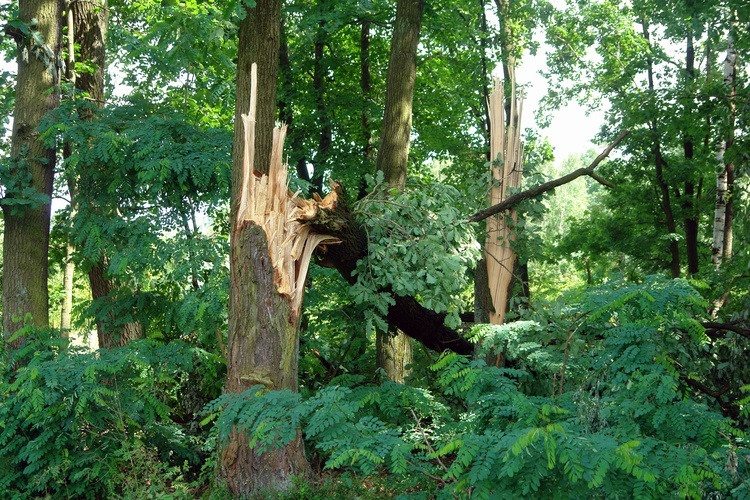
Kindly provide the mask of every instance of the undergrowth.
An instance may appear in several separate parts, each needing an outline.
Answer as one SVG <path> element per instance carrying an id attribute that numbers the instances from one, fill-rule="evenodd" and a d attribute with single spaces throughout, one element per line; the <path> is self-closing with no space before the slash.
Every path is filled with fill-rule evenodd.
<path id="1" fill-rule="evenodd" d="M 698 320 L 707 308 L 704 299 L 684 281 L 652 277 L 639 284 L 616 282 L 555 303 L 516 322 L 500 326 L 478 325 L 471 332 L 481 349 L 474 359 L 446 352 L 426 366 L 417 366 L 411 384 L 375 383 L 371 374 L 343 372 L 321 388 L 298 393 L 255 388 L 238 395 L 220 395 L 199 411 L 201 398 L 219 393 L 223 363 L 214 355 L 180 342 L 137 341 L 124 348 L 84 352 L 51 333 L 27 328 L 22 349 L 0 353 L 0 498 L 228 498 L 228 493 L 213 483 L 217 448 L 235 427 L 248 432 L 258 452 L 281 447 L 302 431 L 310 460 L 324 469 L 319 477 L 296 481 L 290 491 L 258 498 L 294 499 L 455 498 L 748 498 L 750 453 L 744 432 L 709 398 L 705 400 L 690 381 L 700 381 L 713 346 Z"/>
<path id="2" fill-rule="evenodd" d="M 371 384 L 362 376 L 342 376 L 306 399 L 296 393 L 252 389 L 240 395 L 223 395 L 206 409 L 216 421 L 217 438 L 225 439 L 233 425 L 248 431 L 259 450 L 282 446 L 302 428 L 307 444 L 325 460 L 325 469 L 346 470 L 369 478 L 385 474 L 401 485 L 400 498 L 515 498 L 531 495 L 535 498 L 748 498 L 749 453 L 744 432 L 690 390 L 684 381 L 697 373 L 684 370 L 708 349 L 707 339 L 696 317 L 706 307 L 702 297 L 684 281 L 651 278 L 640 284 L 614 283 L 597 289 L 560 308 L 550 310 L 534 319 L 497 327 L 486 325 L 474 328 L 474 334 L 484 348 L 476 360 L 446 352 L 430 368 L 435 384 L 423 388 L 392 383 Z M 484 358 L 495 361 L 499 366 L 488 366 Z"/>

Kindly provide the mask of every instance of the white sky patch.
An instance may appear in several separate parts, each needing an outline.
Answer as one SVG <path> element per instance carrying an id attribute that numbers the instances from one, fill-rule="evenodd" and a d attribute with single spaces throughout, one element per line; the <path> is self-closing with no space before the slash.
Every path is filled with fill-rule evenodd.
<path id="1" fill-rule="evenodd" d="M 547 94 L 547 83 L 545 78 L 541 76 L 540 71 L 546 69 L 546 47 L 542 45 L 536 55 L 525 54 L 521 63 L 516 70 L 516 75 L 519 85 L 524 85 L 525 94 L 524 103 L 524 115 L 521 120 L 523 128 L 531 127 L 540 131 L 542 135 L 547 136 L 555 151 L 555 162 L 558 166 L 571 154 L 583 153 L 589 149 L 601 149 L 601 145 L 592 142 L 604 122 L 604 110 L 597 110 L 586 116 L 586 109 L 574 101 L 562 108 L 553 112 L 550 126 L 543 129 L 536 124 L 536 117 L 541 99 Z"/>

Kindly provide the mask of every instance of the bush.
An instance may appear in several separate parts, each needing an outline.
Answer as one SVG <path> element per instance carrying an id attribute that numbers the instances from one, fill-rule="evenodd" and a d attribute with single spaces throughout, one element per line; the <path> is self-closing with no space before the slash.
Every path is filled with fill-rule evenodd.
<path id="1" fill-rule="evenodd" d="M 187 489 L 187 475 L 201 468 L 203 438 L 187 434 L 181 426 L 172 421 L 173 408 L 178 408 L 181 383 L 194 368 L 215 369 L 216 360 L 204 352 L 180 343 L 162 345 L 149 341 L 137 341 L 124 348 L 88 352 L 70 346 L 54 332 L 29 330 L 23 333 L 27 340 L 20 350 L 4 353 L 0 384 L 0 498 L 25 498 L 33 496 L 47 496 L 63 498 L 142 497 Z"/>
<path id="2" fill-rule="evenodd" d="M 434 386 L 420 388 L 387 383 L 378 386 L 364 383 L 364 378 L 349 376 L 324 388 L 305 400 L 300 394 L 253 389 L 240 395 L 225 395 L 207 408 L 219 416 L 216 427 L 220 440 L 234 425 L 249 432 L 255 445 L 265 449 L 285 444 L 301 427 L 309 444 L 325 459 L 326 469 L 342 469 L 367 476 L 388 473 L 406 497 L 516 498 L 527 495 L 542 498 L 699 498 L 713 494 L 728 498 L 747 498 L 749 452 L 743 432 L 692 393 L 680 369 L 702 353 L 707 340 L 694 316 L 705 306 L 698 293 L 684 282 L 650 278 L 641 284 L 614 283 L 591 291 L 572 304 L 531 320 L 497 327 L 488 325 L 474 329 L 484 347 L 516 367 L 487 366 L 483 359 L 472 360 L 448 352 L 429 367 L 436 377 Z"/>

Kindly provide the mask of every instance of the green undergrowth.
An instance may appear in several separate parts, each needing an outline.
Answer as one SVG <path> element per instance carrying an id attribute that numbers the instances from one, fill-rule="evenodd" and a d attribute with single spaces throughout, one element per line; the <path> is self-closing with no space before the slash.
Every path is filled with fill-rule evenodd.
<path id="1" fill-rule="evenodd" d="M 68 345 L 67 340 L 56 337 L 57 333 L 26 329 L 23 333 L 27 340 L 21 349 L 4 353 L 0 383 L 0 498 L 50 497 L 55 498 L 98 498 L 191 497 L 201 480 L 201 469 L 208 456 L 200 430 L 189 425 L 203 404 L 200 400 L 218 392 L 210 384 L 221 371 L 221 363 L 211 354 L 183 343 L 161 344 L 146 340 L 133 342 L 128 347 L 90 352 Z"/>
<path id="2" fill-rule="evenodd" d="M 733 409 L 722 408 L 696 390 L 694 381 L 703 383 L 717 342 L 708 338 L 700 322 L 707 304 L 686 281 L 650 277 L 639 283 L 615 282 L 560 300 L 504 326 L 478 325 L 471 331 L 481 350 L 474 359 L 447 353 L 413 367 L 414 375 L 408 384 L 378 383 L 372 374 L 344 370 L 325 384 L 296 393 L 253 388 L 241 394 L 220 395 L 224 367 L 219 357 L 182 342 L 136 341 L 124 348 L 87 352 L 69 345 L 54 332 L 25 329 L 26 343 L 19 350 L 0 353 L 0 498 L 230 498 L 215 482 L 217 448 L 235 427 L 250 433 L 251 444 L 260 452 L 284 445 L 302 431 L 309 460 L 317 474 L 296 481 L 288 493 L 259 493 L 258 498 L 294 499 L 457 498 L 750 498 L 750 453 L 743 427 L 725 415 Z M 746 398 L 733 410 L 744 419 Z"/>
<path id="3" fill-rule="evenodd" d="M 322 460 L 326 470 L 343 470 L 367 477 L 388 476 L 392 484 L 399 484 L 398 498 L 517 498 L 530 495 L 536 498 L 748 498 L 749 452 L 744 432 L 685 384 L 688 377 L 700 377 L 698 360 L 709 350 L 708 339 L 696 318 L 706 306 L 701 296 L 684 281 L 652 277 L 639 284 L 619 282 L 598 288 L 532 319 L 500 326 L 476 326 L 474 334 L 484 347 L 478 360 L 446 353 L 428 368 L 430 383 L 421 387 L 390 383 L 372 384 L 363 376 L 344 375 L 308 397 L 292 392 L 264 391 L 257 387 L 240 395 L 223 395 L 206 409 L 216 420 L 217 437 L 224 440 L 235 425 L 250 433 L 253 444 L 263 451 L 286 443 L 301 429 L 312 454 Z M 488 367 L 487 358 L 500 365 Z"/>

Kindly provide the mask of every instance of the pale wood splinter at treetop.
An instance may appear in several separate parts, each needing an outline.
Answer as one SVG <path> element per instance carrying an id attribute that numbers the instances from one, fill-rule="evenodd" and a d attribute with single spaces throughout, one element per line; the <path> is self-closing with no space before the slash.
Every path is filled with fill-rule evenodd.
<path id="1" fill-rule="evenodd" d="M 301 199 L 298 192 L 292 194 L 287 185 L 287 167 L 282 160 L 283 146 L 286 133 L 286 124 L 274 129 L 272 154 L 268 175 L 260 174 L 253 168 L 254 159 L 257 69 L 254 63 L 252 69 L 252 87 L 249 113 L 242 115 L 244 135 L 243 179 L 235 232 L 246 222 L 250 221 L 263 228 L 267 236 L 269 253 L 274 270 L 274 282 L 280 294 L 290 299 L 292 317 L 299 318 L 304 292 L 304 285 L 313 253 L 318 246 L 340 243 L 339 239 L 329 235 L 317 233 L 306 223 L 315 219 L 321 208 L 333 210 L 338 202 L 338 193 L 333 189 L 323 200 L 316 194 L 312 200 Z"/>
<path id="2" fill-rule="evenodd" d="M 520 139 L 520 123 L 523 106 L 523 99 L 516 96 L 515 76 L 511 65 L 510 82 L 510 106 L 508 123 L 506 127 L 503 84 L 499 80 L 495 80 L 493 90 L 488 99 L 491 135 L 492 180 L 490 194 L 490 206 L 495 205 L 505 200 L 510 189 L 520 187 L 523 170 L 523 145 Z M 494 310 L 490 312 L 490 323 L 501 325 L 504 321 L 516 257 L 512 244 L 515 239 L 515 232 L 513 228 L 517 220 L 516 210 L 510 209 L 507 214 L 500 214 L 487 218 L 487 234 L 485 246 L 485 256 L 487 264 L 488 281 Z"/>

